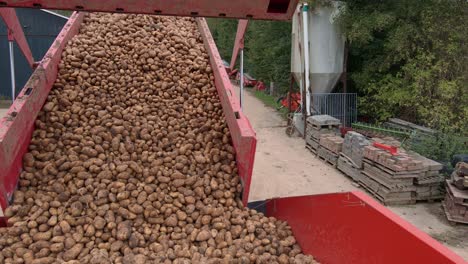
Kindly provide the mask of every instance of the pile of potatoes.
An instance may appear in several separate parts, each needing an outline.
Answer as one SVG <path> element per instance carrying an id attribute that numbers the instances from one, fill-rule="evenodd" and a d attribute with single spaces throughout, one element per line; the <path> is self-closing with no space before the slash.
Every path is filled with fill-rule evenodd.
<path id="1" fill-rule="evenodd" d="M 6 211 L 11 227 L 0 229 L 0 263 L 77 263 L 311 263 L 315 263 L 312 257 L 302 254 L 288 224 L 244 207 L 239 197 L 241 186 L 236 167 L 235 154 L 214 84 L 208 57 L 194 19 L 137 15 L 111 14 L 89 14 L 85 18 L 79 34 L 70 41 L 63 52 L 56 81 L 37 120 L 28 153 L 24 157 L 24 168 L 12 204 Z"/>

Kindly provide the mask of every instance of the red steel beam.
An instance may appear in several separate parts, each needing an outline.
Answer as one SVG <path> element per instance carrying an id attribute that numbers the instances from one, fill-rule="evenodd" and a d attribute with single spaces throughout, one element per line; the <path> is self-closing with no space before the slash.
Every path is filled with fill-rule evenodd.
<path id="1" fill-rule="evenodd" d="M 354 263 L 365 264 L 378 263 L 383 264 L 406 263 L 445 264 L 466 263 L 462 258 L 425 233 L 407 222 L 367 195 L 361 192 L 348 192 L 272 199 L 266 202 L 266 215 L 276 217 L 287 222 L 291 227 L 296 239 L 305 253 L 313 255 L 319 262 L 332 264 L 337 263 Z"/>
<path id="2" fill-rule="evenodd" d="M 248 24 L 248 20 L 241 19 L 243 20 L 239 20 L 237 29 L 236 38 L 234 44 L 233 52 L 232 55 L 231 59 L 230 68 L 231 70 L 234 69 L 235 64 L 238 56 L 239 50 L 244 48 L 244 39 Z"/>
<path id="3" fill-rule="evenodd" d="M 68 0 L 64 1 L 50 0 L 0 0 L 0 6 L 11 7 L 36 8 L 52 9 L 109 12 L 136 13 L 147 14 L 155 14 L 177 16 L 223 17 L 234 18 L 246 18 L 272 20 L 290 20 L 299 0 L 216 0 L 110 0 Z"/>
<path id="4" fill-rule="evenodd" d="M 242 199 L 245 206 L 247 206 L 253 168 L 256 145 L 256 135 L 249 121 L 240 108 L 239 101 L 236 97 L 230 81 L 226 72 L 220 56 L 205 19 L 199 18 L 197 21 L 200 33 L 203 39 L 205 47 L 209 55 L 212 68 L 215 79 L 215 83 L 229 129 L 235 150 L 239 176 L 240 176 L 243 186 L 243 190 Z"/>
<path id="5" fill-rule="evenodd" d="M 26 59 L 30 67 L 33 68 L 35 62 L 28 44 L 26 39 L 21 25 L 19 21 L 13 8 L 0 8 L 0 16 L 4 21 L 8 29 L 8 37 L 9 41 L 15 40 Z"/>
<path id="6" fill-rule="evenodd" d="M 84 14 L 75 12 L 70 18 L 22 90 L 4 117 L 0 119 L 0 205 L 5 209 L 12 194 L 16 187 L 19 175 L 22 169 L 22 157 L 26 152 L 30 142 L 35 120 L 46 99 L 51 88 L 56 79 L 58 67 L 61 57 L 62 51 L 67 42 L 76 34 L 83 19 Z"/>

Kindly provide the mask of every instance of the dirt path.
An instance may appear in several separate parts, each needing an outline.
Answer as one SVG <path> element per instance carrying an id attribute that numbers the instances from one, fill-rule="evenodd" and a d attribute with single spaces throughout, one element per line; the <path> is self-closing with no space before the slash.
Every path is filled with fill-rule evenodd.
<path id="1" fill-rule="evenodd" d="M 0 100 L 0 118 L 2 118 L 8 111 L 9 106 L 10 108 L 11 103 L 10 101 L 4 100 Z"/>
<path id="2" fill-rule="evenodd" d="M 0 118 L 2 118 L 8 111 L 8 109 L 0 108 Z"/>
<path id="3" fill-rule="evenodd" d="M 249 92 L 244 92 L 244 103 L 243 110 L 248 117 L 257 134 L 257 148 L 251 188 L 250 201 L 264 200 L 268 198 L 349 191 L 359 190 L 364 191 L 357 187 L 346 177 L 337 170 L 311 155 L 309 151 L 304 147 L 305 143 L 302 138 L 288 138 L 285 133 L 285 122 L 274 109 L 266 106 Z M 446 219 L 440 203 L 419 203 L 415 205 L 389 207 L 393 212 L 444 244 L 456 253 L 468 260 L 468 225 L 451 226 Z M 238 86 L 235 90 L 238 94 Z"/>

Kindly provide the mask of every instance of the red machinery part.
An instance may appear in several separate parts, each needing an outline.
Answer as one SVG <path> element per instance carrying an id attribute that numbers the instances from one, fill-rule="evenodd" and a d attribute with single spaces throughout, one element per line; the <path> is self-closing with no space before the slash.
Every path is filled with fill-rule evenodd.
<path id="1" fill-rule="evenodd" d="M 266 90 L 266 86 L 265 85 L 262 81 L 258 81 L 255 85 L 255 90 L 260 91 L 264 91 Z"/>
<path id="2" fill-rule="evenodd" d="M 244 48 L 244 38 L 247 28 L 248 24 L 248 20 L 239 20 L 237 29 L 236 38 L 234 44 L 233 52 L 232 53 L 230 65 L 230 69 L 234 69 L 236 61 L 238 56 L 239 50 Z"/>
<path id="3" fill-rule="evenodd" d="M 152 14 L 182 16 L 217 17 L 262 19 L 273 20 L 290 20 L 297 6 L 298 0 L 214 0 L 150 0 L 89 0 L 85 1 L 81 0 L 68 0 L 64 1 L 50 0 L 0 0 L 0 6 L 9 7 L 38 8 L 49 9 L 70 10 L 129 13 Z"/>
<path id="4" fill-rule="evenodd" d="M 205 19 L 198 17 L 197 23 L 209 56 L 215 79 L 215 84 L 224 112 L 230 131 L 234 147 L 236 150 L 236 157 L 239 175 L 242 181 L 243 187 L 243 196 L 242 198 L 244 205 L 247 205 L 250 188 L 256 145 L 256 138 L 255 133 L 249 121 L 241 110 L 239 101 L 236 97 L 230 81 L 223 64 L 220 56 Z"/>
<path id="5" fill-rule="evenodd" d="M 299 108 L 300 104 L 301 97 L 300 93 L 288 93 L 286 97 L 284 97 L 281 101 L 281 105 L 282 105 L 287 108 L 289 108 L 289 104 L 290 98 L 291 96 L 291 111 L 295 111 Z"/>
<path id="6" fill-rule="evenodd" d="M 0 204 L 4 210 L 16 186 L 22 167 L 22 157 L 26 152 L 30 142 L 35 120 L 46 99 L 49 92 L 56 78 L 58 66 L 61 56 L 62 51 L 68 40 L 78 32 L 79 26 L 83 18 L 83 13 L 74 13 L 70 18 L 22 90 L 4 117 L 0 121 Z"/>
<path id="7" fill-rule="evenodd" d="M 466 263 L 463 259 L 426 234 L 399 217 L 367 195 L 361 192 L 349 192 L 273 199 L 266 203 L 266 215 L 276 217 L 289 223 L 298 242 L 305 253 L 313 255 L 320 263 L 350 263 L 369 264 L 374 263 L 385 264 L 420 263 L 431 264 Z"/>
<path id="8" fill-rule="evenodd" d="M 229 78 L 232 80 L 237 80 L 238 70 L 239 69 L 233 69 L 231 68 L 228 74 Z"/>
<path id="9" fill-rule="evenodd" d="M 373 146 L 378 148 L 384 150 L 388 151 L 391 155 L 397 155 L 398 151 L 398 149 L 397 147 L 384 144 L 376 142 L 375 143 L 374 141 Z"/>
<path id="10" fill-rule="evenodd" d="M 21 25 L 19 21 L 13 8 L 0 8 L 0 16 L 4 21 L 8 29 L 8 40 L 10 41 L 15 40 L 20 49 L 25 57 L 30 67 L 33 68 L 35 62 L 33 58 L 32 54 L 26 39 Z"/>

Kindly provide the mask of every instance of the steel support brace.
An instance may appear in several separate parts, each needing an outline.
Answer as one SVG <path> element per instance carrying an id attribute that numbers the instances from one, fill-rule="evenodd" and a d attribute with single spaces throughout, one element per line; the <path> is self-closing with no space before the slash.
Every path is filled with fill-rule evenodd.
<path id="1" fill-rule="evenodd" d="M 305 75 L 304 87 L 306 99 L 305 108 L 306 117 L 310 116 L 311 113 L 310 108 L 311 103 L 310 80 L 310 76 L 309 47 L 309 36 L 308 19 L 309 7 L 307 3 L 304 3 L 302 7 L 302 16 L 303 28 L 304 54 L 303 52 L 304 58 L 304 77 Z"/>
<path id="2" fill-rule="evenodd" d="M 242 110 L 243 105 L 243 101 L 244 83 L 244 52 L 242 48 L 240 51 L 240 96 L 240 106 Z"/>
<path id="3" fill-rule="evenodd" d="M 237 29 L 236 38 L 234 44 L 234 46 L 231 58 L 230 69 L 233 70 L 240 50 L 244 49 L 244 39 L 248 24 L 248 20 L 239 20 Z"/>
<path id="4" fill-rule="evenodd" d="M 9 50 L 10 68 L 11 87 L 12 102 L 14 102 L 16 94 L 16 88 L 15 73 L 14 54 L 13 41 L 10 40 L 9 43 Z"/>
<path id="5" fill-rule="evenodd" d="M 15 40 L 26 59 L 30 67 L 33 68 L 35 62 L 23 31 L 20 23 L 13 8 L 0 8 L 0 16 L 4 21 L 8 29 L 8 37 L 9 41 Z"/>

